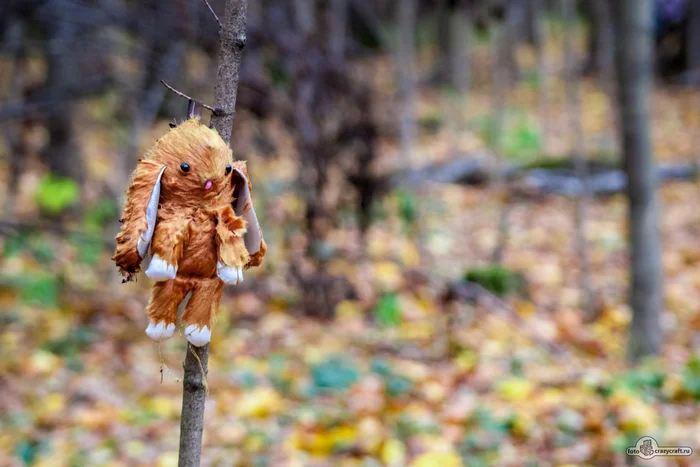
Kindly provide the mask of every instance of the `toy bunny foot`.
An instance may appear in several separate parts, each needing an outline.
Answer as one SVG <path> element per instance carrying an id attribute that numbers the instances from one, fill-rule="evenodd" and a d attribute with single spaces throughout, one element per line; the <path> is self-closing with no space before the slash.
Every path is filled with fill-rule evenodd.
<path id="1" fill-rule="evenodd" d="M 150 321 L 146 330 L 146 334 L 153 340 L 159 342 L 165 340 L 169 338 L 173 335 L 175 328 L 175 323 L 166 324 L 165 321 L 160 321 L 156 324 Z"/>
<path id="2" fill-rule="evenodd" d="M 185 330 L 185 335 L 188 341 L 193 345 L 197 347 L 203 346 L 207 344 L 211 341 L 211 332 L 208 326 L 201 327 L 195 324 L 187 326 Z"/>

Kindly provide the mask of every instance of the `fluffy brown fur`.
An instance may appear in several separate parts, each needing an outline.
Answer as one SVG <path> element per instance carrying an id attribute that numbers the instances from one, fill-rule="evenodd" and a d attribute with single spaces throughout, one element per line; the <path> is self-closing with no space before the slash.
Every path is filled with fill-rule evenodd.
<path id="1" fill-rule="evenodd" d="M 263 239 L 259 251 L 251 256 L 245 248 L 244 237 L 247 227 L 245 221 L 234 212 L 232 205 L 243 180 L 234 169 L 226 175 L 226 167 L 229 163 L 245 172 L 245 162 L 233 162 L 231 150 L 214 129 L 210 129 L 195 119 L 191 119 L 172 130 L 158 141 L 139 163 L 134 171 L 124 207 L 121 231 L 116 237 L 117 245 L 114 259 L 122 274 L 130 280 L 139 269 L 142 259 L 137 250 L 137 240 L 148 228 L 146 213 L 148 202 L 160 171 L 165 166 L 161 181 L 161 189 L 154 234 L 150 245 L 151 253 L 177 269 L 176 278 L 155 284 L 147 313 L 152 323 L 175 324 L 178 306 L 187 293 L 192 293 L 183 315 L 183 321 L 188 325 L 207 326 L 211 330 L 216 311 L 221 299 L 223 283 L 217 275 L 217 262 L 236 268 L 259 266 L 267 248 Z M 182 162 L 190 166 L 188 173 L 181 170 Z M 205 189 L 206 182 L 211 182 L 211 188 Z"/>

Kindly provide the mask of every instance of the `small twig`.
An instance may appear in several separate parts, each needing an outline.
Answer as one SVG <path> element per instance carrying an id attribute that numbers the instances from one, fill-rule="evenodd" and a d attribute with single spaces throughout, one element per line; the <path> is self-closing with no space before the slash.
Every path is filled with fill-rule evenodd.
<path id="1" fill-rule="evenodd" d="M 164 368 L 168 373 L 175 381 L 179 383 L 181 381 L 170 369 L 165 363 L 161 351 L 161 343 L 158 341 L 157 346 L 160 362 L 160 379 L 161 385 L 163 382 Z"/>
<path id="2" fill-rule="evenodd" d="M 168 84 L 163 80 L 159 80 L 164 86 L 179 96 L 188 100 L 193 101 L 199 103 L 203 107 L 216 114 L 218 111 L 214 108 L 198 101 L 178 90 Z"/>
<path id="3" fill-rule="evenodd" d="M 218 16 L 208 1 L 209 0 L 202 0 L 216 20 L 219 26 L 219 28 L 223 28 L 223 25 Z"/>

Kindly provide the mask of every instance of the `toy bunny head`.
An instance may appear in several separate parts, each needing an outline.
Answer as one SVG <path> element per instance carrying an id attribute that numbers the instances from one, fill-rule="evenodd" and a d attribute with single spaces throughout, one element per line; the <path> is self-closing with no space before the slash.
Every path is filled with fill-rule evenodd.
<path id="1" fill-rule="evenodd" d="M 143 159 L 160 164 L 164 169 L 161 180 L 160 196 L 163 202 L 174 201 L 181 205 L 218 206 L 227 196 L 230 197 L 233 186 L 238 179 L 233 169 L 232 151 L 215 131 L 205 126 L 195 119 L 190 119 L 172 130 L 158 141 Z"/>

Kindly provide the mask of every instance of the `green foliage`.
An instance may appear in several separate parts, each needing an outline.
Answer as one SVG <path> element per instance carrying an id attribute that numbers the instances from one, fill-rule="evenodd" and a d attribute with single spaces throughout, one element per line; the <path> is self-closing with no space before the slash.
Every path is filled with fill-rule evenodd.
<path id="1" fill-rule="evenodd" d="M 418 123 L 421 129 L 427 132 L 431 133 L 435 133 L 443 127 L 445 122 L 443 116 L 436 112 L 421 117 Z"/>
<path id="2" fill-rule="evenodd" d="M 29 235 L 28 248 L 31 249 L 33 257 L 42 265 L 48 265 L 52 263 L 54 259 L 54 246 L 49 242 L 45 236 L 41 235 Z"/>
<path id="3" fill-rule="evenodd" d="M 43 344 L 43 349 L 55 354 L 64 358 L 66 362 L 66 368 L 76 372 L 80 372 L 84 369 L 80 358 L 80 352 L 86 347 L 95 341 L 96 337 L 95 333 L 89 328 L 84 326 L 80 326 L 71 329 L 62 337 L 48 341 Z"/>
<path id="4" fill-rule="evenodd" d="M 398 297 L 395 293 L 383 293 L 374 309 L 375 317 L 380 324 L 385 327 L 395 327 L 400 325 L 402 317 Z"/>
<path id="5" fill-rule="evenodd" d="M 383 358 L 374 358 L 370 364 L 370 370 L 375 373 L 383 377 L 390 375 L 392 371 L 390 362 Z"/>
<path id="6" fill-rule="evenodd" d="M 426 421 L 405 413 L 402 413 L 395 423 L 394 430 L 400 439 L 407 439 L 413 436 L 421 434 L 430 434 L 439 432 L 438 428 L 433 423 Z"/>
<path id="7" fill-rule="evenodd" d="M 104 252 L 104 246 L 101 239 L 92 237 L 84 237 L 77 242 L 78 254 L 78 261 L 83 264 L 95 265 Z"/>
<path id="8" fill-rule="evenodd" d="M 40 275 L 32 277 L 26 277 L 21 280 L 21 298 L 24 303 L 31 305 L 44 306 L 49 307 L 58 305 L 59 291 L 59 285 L 58 281 L 54 276 L 46 275 Z"/>
<path id="9" fill-rule="evenodd" d="M 399 190 L 397 193 L 399 215 L 404 227 L 408 228 L 414 225 L 418 214 L 418 207 L 416 198 L 414 194 L 405 190 Z"/>
<path id="10" fill-rule="evenodd" d="M 30 252 L 36 261 L 43 265 L 48 265 L 54 260 L 54 246 L 48 241 L 46 237 L 40 234 L 27 234 L 17 233 L 7 237 L 4 244 L 3 255 L 6 257 L 12 257 L 20 255 L 24 251 Z"/>
<path id="11" fill-rule="evenodd" d="M 390 374 L 385 379 L 386 393 L 392 397 L 396 397 L 408 394 L 412 391 L 413 387 L 413 382 L 409 379 L 401 375 Z"/>
<path id="12" fill-rule="evenodd" d="M 696 400 L 700 400 L 700 354 L 694 354 L 687 362 L 682 374 L 683 378 L 683 390 Z"/>
<path id="13" fill-rule="evenodd" d="M 509 125 L 503 135 L 503 146 L 504 156 L 511 160 L 520 161 L 527 161 L 538 155 L 542 149 L 542 133 L 536 121 L 525 115 L 519 115 L 516 120 L 515 124 Z"/>
<path id="14" fill-rule="evenodd" d="M 103 198 L 90 207 L 85 213 L 83 221 L 87 232 L 95 234 L 101 234 L 103 231 L 106 224 L 116 218 L 118 214 L 118 207 L 114 200 Z"/>
<path id="15" fill-rule="evenodd" d="M 353 364 L 347 359 L 337 356 L 333 356 L 324 362 L 314 367 L 311 372 L 313 382 L 316 389 L 322 391 L 339 391 L 347 389 L 358 380 L 358 373 Z"/>
<path id="16" fill-rule="evenodd" d="M 0 287 L 5 287 L 18 291 L 21 302 L 25 305 L 43 307 L 53 307 L 58 305 L 60 285 L 58 279 L 54 276 L 42 273 L 40 274 L 30 274 L 19 276 L 0 276 Z"/>
<path id="17" fill-rule="evenodd" d="M 23 249 L 25 248 L 27 237 L 23 235 L 17 233 L 6 237 L 4 242 L 3 249 L 3 256 L 7 258 L 14 257 L 20 254 Z"/>
<path id="18" fill-rule="evenodd" d="M 288 74 L 285 70 L 282 63 L 278 60 L 271 60 L 266 63 L 267 72 L 271 79 L 273 84 L 277 87 L 284 89 L 288 88 L 290 84 L 290 78 Z"/>
<path id="19" fill-rule="evenodd" d="M 510 109 L 505 112 L 503 119 L 503 126 L 499 130 L 497 122 L 494 116 L 489 115 L 478 118 L 473 123 L 487 146 L 493 148 L 497 147 L 500 139 L 503 156 L 519 163 L 524 163 L 539 155 L 542 150 L 543 142 L 542 133 L 537 121 L 526 114 L 516 109 Z"/>
<path id="20" fill-rule="evenodd" d="M 33 440 L 24 439 L 19 442 L 15 448 L 15 452 L 17 456 L 24 464 L 28 466 L 33 464 L 37 456 L 48 451 L 50 447 L 47 440 Z"/>
<path id="21" fill-rule="evenodd" d="M 529 161 L 522 166 L 525 170 L 536 169 L 558 170 L 557 169 L 575 171 L 575 162 L 573 158 L 569 157 L 555 157 L 551 155 L 544 155 Z M 587 162 L 588 167 L 591 172 L 614 170 L 621 168 L 619 158 L 612 154 L 604 153 L 598 153 L 589 158 Z"/>
<path id="22" fill-rule="evenodd" d="M 536 68 L 531 68 L 526 70 L 523 77 L 523 82 L 527 85 L 533 89 L 538 90 L 542 84 L 540 81 L 540 76 Z"/>
<path id="23" fill-rule="evenodd" d="M 601 392 L 604 397 L 608 397 L 617 390 L 627 390 L 633 393 L 649 397 L 657 393 L 662 388 L 666 378 L 666 373 L 659 369 L 652 361 L 631 370 L 621 373 L 612 379 L 609 384 L 601 389 Z"/>
<path id="24" fill-rule="evenodd" d="M 464 275 L 464 280 L 470 282 L 479 284 L 487 290 L 500 297 L 506 296 L 513 293 L 526 294 L 526 286 L 524 277 L 521 273 L 515 272 L 503 266 L 496 264 L 485 266 L 468 268 Z"/>
<path id="25" fill-rule="evenodd" d="M 75 204 L 79 199 L 80 194 L 78 185 L 74 180 L 54 175 L 55 174 L 47 174 L 40 182 L 35 194 L 37 202 L 42 209 L 49 214 L 54 215 L 59 214 L 69 207 Z"/>

